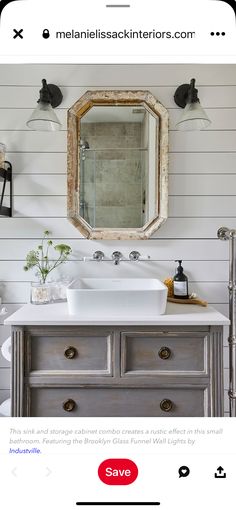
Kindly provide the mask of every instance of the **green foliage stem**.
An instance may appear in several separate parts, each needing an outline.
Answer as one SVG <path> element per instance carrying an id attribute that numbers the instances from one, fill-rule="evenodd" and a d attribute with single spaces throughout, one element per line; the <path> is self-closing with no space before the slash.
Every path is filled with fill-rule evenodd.
<path id="1" fill-rule="evenodd" d="M 26 257 L 26 262 L 24 268 L 25 272 L 35 268 L 37 269 L 36 276 L 39 277 L 40 283 L 45 284 L 49 274 L 55 269 L 59 266 L 67 261 L 69 256 L 72 252 L 72 248 L 68 245 L 64 244 L 53 245 L 52 240 L 48 238 L 50 234 L 50 232 L 46 230 L 44 234 L 40 245 L 34 250 L 29 251 Z M 57 257 L 55 261 L 49 258 L 50 248 L 54 249 Z"/>

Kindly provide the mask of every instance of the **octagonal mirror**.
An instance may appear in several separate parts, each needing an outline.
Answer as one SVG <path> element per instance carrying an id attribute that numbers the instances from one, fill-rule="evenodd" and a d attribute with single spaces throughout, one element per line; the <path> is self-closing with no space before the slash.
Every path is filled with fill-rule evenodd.
<path id="1" fill-rule="evenodd" d="M 91 239 L 148 239 L 167 219 L 168 196 L 168 111 L 149 91 L 88 91 L 68 110 L 68 217 L 84 236 Z"/>

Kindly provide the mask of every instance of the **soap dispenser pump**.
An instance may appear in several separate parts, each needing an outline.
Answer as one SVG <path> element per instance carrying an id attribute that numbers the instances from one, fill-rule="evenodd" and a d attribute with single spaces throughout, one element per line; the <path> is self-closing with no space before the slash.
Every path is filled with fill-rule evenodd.
<path id="1" fill-rule="evenodd" d="M 177 268 L 177 271 L 173 279 L 174 298 L 183 299 L 188 299 L 189 295 L 188 294 L 188 279 L 186 275 L 184 274 L 182 264 L 182 260 L 178 260 L 174 261 L 179 263 L 179 264 Z"/>

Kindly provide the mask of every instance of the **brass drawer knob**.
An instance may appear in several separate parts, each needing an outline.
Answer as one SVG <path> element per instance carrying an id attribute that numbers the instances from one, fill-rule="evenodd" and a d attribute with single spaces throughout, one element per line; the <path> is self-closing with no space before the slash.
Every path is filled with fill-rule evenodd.
<path id="1" fill-rule="evenodd" d="M 171 355 L 171 351 L 168 347 L 164 346 L 163 348 L 162 346 L 158 353 L 159 357 L 164 360 L 165 360 L 169 359 Z"/>
<path id="2" fill-rule="evenodd" d="M 170 412 L 172 410 L 173 406 L 173 404 L 171 400 L 167 399 L 163 399 L 160 404 L 160 407 L 162 411 L 166 412 Z"/>
<path id="3" fill-rule="evenodd" d="M 72 399 L 67 399 L 63 404 L 63 409 L 67 412 L 71 412 L 75 409 L 76 405 L 75 401 Z"/>
<path id="4" fill-rule="evenodd" d="M 78 354 L 78 352 L 76 348 L 72 346 L 68 346 L 70 347 L 66 348 L 65 353 L 64 351 L 64 356 L 68 359 L 74 359 Z"/>

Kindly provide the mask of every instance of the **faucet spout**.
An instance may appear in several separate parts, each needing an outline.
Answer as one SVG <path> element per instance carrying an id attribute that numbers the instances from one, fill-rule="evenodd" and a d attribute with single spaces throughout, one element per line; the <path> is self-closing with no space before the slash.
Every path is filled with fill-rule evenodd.
<path id="1" fill-rule="evenodd" d="M 122 259 L 122 253 L 118 251 L 116 251 L 112 253 L 112 260 L 114 260 L 114 264 L 116 265 L 120 265 L 119 264 Z"/>

